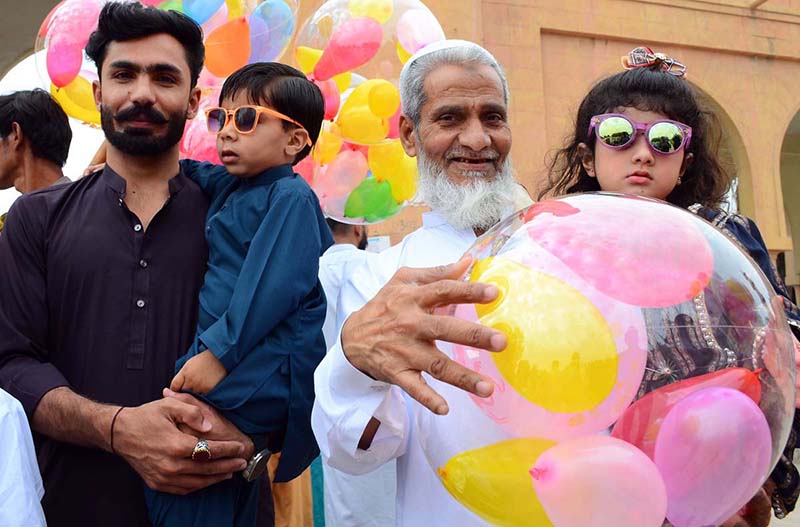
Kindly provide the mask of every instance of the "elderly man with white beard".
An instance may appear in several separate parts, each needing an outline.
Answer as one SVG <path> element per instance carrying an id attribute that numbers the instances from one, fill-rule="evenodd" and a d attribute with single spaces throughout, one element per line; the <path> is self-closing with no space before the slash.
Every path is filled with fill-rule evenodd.
<path id="1" fill-rule="evenodd" d="M 352 273 L 339 295 L 340 337 L 315 373 L 316 400 L 311 422 L 323 456 L 331 466 L 353 474 L 365 474 L 396 458 L 397 464 L 396 526 L 474 526 L 486 524 L 454 500 L 447 493 L 428 464 L 415 434 L 413 411 L 426 411 L 420 404 L 440 415 L 448 412 L 447 402 L 424 382 L 422 372 L 483 398 L 494 390 L 490 380 L 454 362 L 438 348 L 435 341 L 460 343 L 493 351 L 504 349 L 507 339 L 501 332 L 435 313 L 436 308 L 450 304 L 491 302 L 498 293 L 494 286 L 458 281 L 470 262 L 462 256 L 482 233 L 514 210 L 519 188 L 513 177 L 510 158 L 511 132 L 508 122 L 508 89 L 503 70 L 491 54 L 476 44 L 463 41 L 444 41 L 425 48 L 408 61 L 400 76 L 401 106 L 400 137 L 407 154 L 418 157 L 419 196 L 432 210 L 423 216 L 423 226 L 406 237 L 401 243 L 375 256 Z M 376 525 L 353 510 L 354 521 L 345 525 Z"/>

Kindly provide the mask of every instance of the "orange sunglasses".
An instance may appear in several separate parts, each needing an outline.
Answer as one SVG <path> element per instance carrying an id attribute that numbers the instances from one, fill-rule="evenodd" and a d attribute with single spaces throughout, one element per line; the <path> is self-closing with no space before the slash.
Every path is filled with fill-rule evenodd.
<path id="1" fill-rule="evenodd" d="M 213 134 L 220 134 L 230 120 L 233 115 L 233 122 L 235 130 L 242 134 L 249 134 L 254 131 L 259 121 L 261 114 L 266 114 L 291 123 L 304 130 L 306 129 L 297 121 L 281 113 L 267 107 L 252 105 L 244 105 L 231 110 L 219 107 L 207 108 L 205 112 L 208 131 Z M 310 137 L 307 137 L 306 145 L 313 146 Z"/>

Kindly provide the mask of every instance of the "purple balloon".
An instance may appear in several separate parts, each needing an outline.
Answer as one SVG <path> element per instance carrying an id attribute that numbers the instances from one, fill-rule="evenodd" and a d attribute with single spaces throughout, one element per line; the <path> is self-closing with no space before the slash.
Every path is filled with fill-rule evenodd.
<path id="1" fill-rule="evenodd" d="M 767 477 L 770 469 L 771 437 L 768 424 L 762 411 L 748 396 L 735 389 L 712 387 L 695 392 L 678 402 L 665 417 L 655 443 L 654 461 L 661 473 L 666 486 L 668 499 L 667 518 L 676 527 L 695 527 L 721 524 L 732 516 L 754 496 Z"/>

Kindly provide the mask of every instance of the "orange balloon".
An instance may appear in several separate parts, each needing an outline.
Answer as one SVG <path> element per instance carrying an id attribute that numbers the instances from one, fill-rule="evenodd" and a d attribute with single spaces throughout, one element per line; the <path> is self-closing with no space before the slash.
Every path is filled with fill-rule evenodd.
<path id="1" fill-rule="evenodd" d="M 226 77 L 238 69 L 247 64 L 251 53 L 250 30 L 248 22 L 243 17 L 229 21 L 215 29 L 207 38 L 205 44 L 206 53 L 205 66 L 212 74 L 218 77 Z"/>

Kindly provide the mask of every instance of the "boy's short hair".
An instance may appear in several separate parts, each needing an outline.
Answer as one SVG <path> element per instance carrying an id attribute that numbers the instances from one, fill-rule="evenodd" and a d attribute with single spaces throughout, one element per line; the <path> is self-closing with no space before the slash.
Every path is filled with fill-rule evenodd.
<path id="1" fill-rule="evenodd" d="M 30 144 L 32 153 L 35 157 L 48 160 L 63 168 L 67 158 L 72 137 L 72 131 L 69 124 L 67 115 L 53 98 L 46 91 L 39 89 L 13 92 L 7 95 L 0 96 L 0 137 L 4 139 L 12 132 L 12 123 L 17 122 L 24 136 Z"/>
<path id="2" fill-rule="evenodd" d="M 235 98 L 242 91 L 255 103 L 269 107 L 295 120 L 305 128 L 313 144 L 317 142 L 324 116 L 324 100 L 320 89 L 300 71 L 290 66 L 274 62 L 261 62 L 247 65 L 230 75 L 223 84 L 219 101 Z M 307 146 L 295 156 L 294 165 L 305 158 L 312 148 Z M 294 128 L 294 124 L 284 121 L 283 124 L 285 131 Z"/>
<path id="3" fill-rule="evenodd" d="M 85 48 L 86 55 L 95 62 L 99 73 L 101 71 L 109 43 L 129 41 L 159 34 L 168 34 L 182 44 L 190 71 L 192 88 L 196 85 L 204 63 L 205 55 L 202 30 L 192 19 L 176 11 L 169 11 L 145 6 L 137 2 L 110 2 L 103 6 L 99 16 L 97 29 L 92 33 Z"/>

